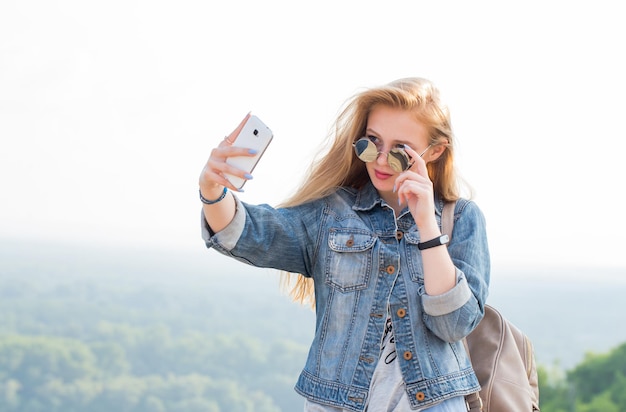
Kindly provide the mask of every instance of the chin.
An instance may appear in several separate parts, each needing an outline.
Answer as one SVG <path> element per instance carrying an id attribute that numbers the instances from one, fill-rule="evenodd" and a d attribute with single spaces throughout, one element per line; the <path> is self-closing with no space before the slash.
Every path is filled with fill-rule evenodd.
<path id="1" fill-rule="evenodd" d="M 373 185 L 377 190 L 378 192 L 383 193 L 383 192 L 388 193 L 392 193 L 395 180 L 396 179 L 388 179 L 382 180 L 375 178 L 377 177 L 372 178 L 370 175 L 370 179 Z"/>
<path id="2" fill-rule="evenodd" d="M 377 176 L 376 172 L 372 170 L 368 170 L 370 179 L 374 186 L 378 191 L 388 192 L 392 192 L 395 181 L 395 176 L 389 175 L 383 178 Z"/>

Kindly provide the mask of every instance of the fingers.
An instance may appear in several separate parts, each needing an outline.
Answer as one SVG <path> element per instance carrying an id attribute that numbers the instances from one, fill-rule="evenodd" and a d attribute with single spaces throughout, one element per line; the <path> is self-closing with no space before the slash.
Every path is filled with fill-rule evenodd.
<path id="1" fill-rule="evenodd" d="M 399 205 L 406 203 L 417 226 L 421 230 L 428 221 L 428 219 L 434 218 L 434 194 L 432 182 L 428 179 L 423 177 L 416 173 L 412 172 L 405 172 L 405 175 L 411 176 L 404 176 L 404 179 L 397 183 L 398 187 L 397 193 Z"/>
<path id="2" fill-rule="evenodd" d="M 221 141 L 212 151 L 202 171 L 200 178 L 200 183 L 201 187 L 207 187 L 224 186 L 235 191 L 240 191 L 227 179 L 226 174 L 240 177 L 247 180 L 253 177 L 244 171 L 228 163 L 227 159 L 231 157 L 254 156 L 257 152 L 248 148 L 232 146 L 250 116 L 249 112 L 234 130 Z"/>
<path id="3" fill-rule="evenodd" d="M 418 177 L 415 179 L 403 178 L 399 177 L 396 181 L 397 194 L 399 203 L 409 202 L 414 199 L 432 198 L 433 194 L 433 190 L 432 181 Z"/>
<path id="4" fill-rule="evenodd" d="M 224 142 L 229 145 L 232 145 L 243 128 L 245 124 L 252 114 L 249 112 L 243 119 L 235 129 L 235 130 L 228 135 L 224 137 Z"/>
<path id="5" fill-rule="evenodd" d="M 407 145 L 404 146 L 407 153 L 411 158 L 413 165 L 406 171 L 399 175 L 395 182 L 395 186 L 397 190 L 398 199 L 400 203 L 406 202 L 408 203 L 412 200 L 418 200 L 421 198 L 432 198 L 433 194 L 433 186 L 428 174 L 426 164 L 420 153 L 417 152 Z"/>
<path id="6" fill-rule="evenodd" d="M 422 157 L 425 151 L 421 154 L 412 149 L 411 147 L 405 144 L 404 146 L 405 150 L 410 157 L 413 163 L 412 167 L 408 170 L 413 170 L 422 176 L 428 177 L 428 172 L 426 167 L 426 163 Z"/>
<path id="7" fill-rule="evenodd" d="M 201 176 L 201 184 L 216 184 L 227 187 L 232 190 L 239 191 L 236 187 L 231 184 L 226 175 L 230 175 L 239 177 L 248 180 L 253 177 L 245 171 L 228 163 L 227 160 L 231 157 L 249 157 L 253 156 L 258 152 L 250 149 L 221 144 L 213 149 L 209 158 L 206 163 Z"/>

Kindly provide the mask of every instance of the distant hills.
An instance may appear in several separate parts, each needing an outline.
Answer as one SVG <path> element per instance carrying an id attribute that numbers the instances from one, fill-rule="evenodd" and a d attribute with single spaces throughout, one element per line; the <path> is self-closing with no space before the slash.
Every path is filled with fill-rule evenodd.
<path id="1" fill-rule="evenodd" d="M 154 297 L 170 295 L 196 303 L 198 310 L 210 310 L 211 326 L 221 333 L 245 332 L 261 339 L 276 339 L 282 336 L 306 346 L 310 343 L 314 326 L 314 314 L 310 309 L 293 303 L 279 290 L 277 271 L 252 268 L 225 258 L 213 251 L 206 251 L 201 245 L 195 250 L 185 253 L 162 250 L 122 249 L 5 240 L 0 240 L 0 278 L 5 281 L 9 278 L 25 281 L 30 278 L 47 284 L 72 278 L 118 285 L 122 288 L 143 289 L 144 295 L 118 302 L 120 312 L 127 305 L 155 304 Z M 604 352 L 626 341 L 626 269 L 587 268 L 563 268 L 501 268 L 493 272 L 488 303 L 496 307 L 533 340 L 538 364 L 557 365 L 567 370 L 582 360 L 586 352 Z M 185 323 L 185 312 L 179 312 L 180 322 Z M 273 326 L 259 327 L 260 323 Z"/>

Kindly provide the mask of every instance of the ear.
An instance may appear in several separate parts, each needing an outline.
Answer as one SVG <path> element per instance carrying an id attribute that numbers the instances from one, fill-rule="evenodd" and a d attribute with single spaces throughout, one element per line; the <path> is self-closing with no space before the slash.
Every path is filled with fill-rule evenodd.
<path id="1" fill-rule="evenodd" d="M 444 153 L 447 148 L 446 144 L 436 144 L 438 145 L 432 147 L 431 150 L 428 151 L 424 157 L 426 158 L 426 163 L 428 163 L 432 162 L 436 160 Z"/>

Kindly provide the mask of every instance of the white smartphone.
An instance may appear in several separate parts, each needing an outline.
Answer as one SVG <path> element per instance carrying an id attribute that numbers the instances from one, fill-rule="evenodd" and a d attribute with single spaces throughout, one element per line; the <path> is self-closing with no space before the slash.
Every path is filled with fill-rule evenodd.
<path id="1" fill-rule="evenodd" d="M 257 150 L 256 156 L 244 156 L 230 157 L 225 161 L 229 164 L 245 171 L 251 174 L 258 163 L 261 157 L 270 143 L 273 137 L 272 131 L 255 115 L 251 115 L 246 122 L 232 145 L 234 146 Z M 247 180 L 240 177 L 225 173 L 226 178 L 237 188 L 241 189 Z"/>

